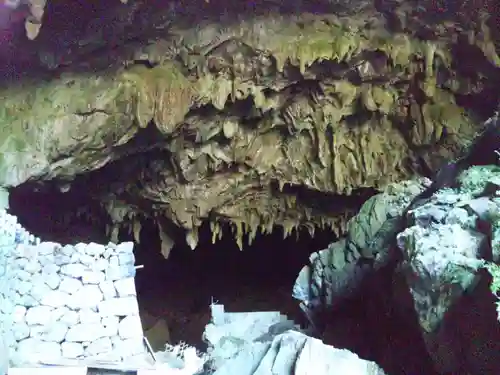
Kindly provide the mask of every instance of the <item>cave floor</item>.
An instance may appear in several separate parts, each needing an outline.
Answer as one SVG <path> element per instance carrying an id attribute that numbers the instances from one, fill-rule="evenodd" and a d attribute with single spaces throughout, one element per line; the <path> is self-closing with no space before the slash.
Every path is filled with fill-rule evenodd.
<path id="1" fill-rule="evenodd" d="M 175 285 L 170 284 L 163 286 L 156 285 L 138 294 L 140 308 L 148 314 L 158 319 L 164 319 L 167 323 L 170 336 L 169 343 L 175 344 L 181 341 L 197 347 L 201 345 L 204 328 L 210 322 L 210 305 L 212 301 L 224 305 L 226 312 L 273 311 L 279 311 L 294 320 L 299 312 L 298 304 L 291 296 L 291 285 L 287 284 L 262 286 L 245 283 L 231 283 L 231 286 L 218 287 L 214 285 L 204 285 L 203 290 L 207 290 L 213 293 L 204 293 L 200 296 L 200 288 L 189 281 L 176 279 Z"/>

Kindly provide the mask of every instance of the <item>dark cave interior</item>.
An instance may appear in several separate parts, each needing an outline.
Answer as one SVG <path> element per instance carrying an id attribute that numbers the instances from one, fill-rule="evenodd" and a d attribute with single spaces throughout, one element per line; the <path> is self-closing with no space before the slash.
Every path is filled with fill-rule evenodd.
<path id="1" fill-rule="evenodd" d="M 155 225 L 143 222 L 139 245 L 135 246 L 136 264 L 145 266 L 137 270 L 136 284 L 140 308 L 146 310 L 148 314 L 167 320 L 171 344 L 183 341 L 202 349 L 207 346 L 201 339 L 204 327 L 210 320 L 209 306 L 212 300 L 224 304 L 226 311 L 238 312 L 253 311 L 279 311 L 303 326 L 307 325 L 295 300 L 291 296 L 292 286 L 302 266 L 306 264 L 311 253 L 325 248 L 336 239 L 334 234 L 326 230 L 317 230 L 313 239 L 306 230 L 283 239 L 282 230 L 274 230 L 270 235 L 258 235 L 253 244 L 240 251 L 229 230 L 224 233 L 222 239 L 212 244 L 209 224 L 203 224 L 198 247 L 193 251 L 184 243 L 174 246 L 167 261 L 160 253 L 160 241 Z M 366 280 L 359 293 L 326 315 L 326 329 L 319 336 L 325 343 L 352 350 L 362 358 L 376 361 L 390 374 L 433 374 L 428 356 L 419 336 L 417 322 L 394 314 L 391 306 L 390 293 L 385 292 L 391 289 L 392 274 L 389 270 Z M 76 197 L 70 193 L 43 192 L 43 188 L 36 192 L 31 182 L 10 191 L 10 213 L 16 215 L 23 226 L 32 233 L 44 240 L 66 243 L 91 242 L 108 243 L 103 229 L 82 220 L 65 222 L 64 215 L 85 203 L 81 197 Z M 119 241 L 132 241 L 131 235 L 121 233 Z"/>

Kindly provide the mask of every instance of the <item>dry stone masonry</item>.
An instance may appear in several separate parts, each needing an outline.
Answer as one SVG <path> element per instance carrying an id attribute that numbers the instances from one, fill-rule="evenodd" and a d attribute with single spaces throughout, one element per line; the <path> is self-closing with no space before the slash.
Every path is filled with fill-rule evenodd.
<path id="1" fill-rule="evenodd" d="M 86 244 L 66 245 L 50 242 L 41 242 L 21 227 L 16 218 L 1 210 L 0 215 L 1 228 L 0 243 L 0 331 L 4 346 L 8 349 L 11 365 L 18 366 L 41 363 L 56 363 L 67 360 L 78 359 L 90 363 L 98 360 L 115 361 L 119 362 L 144 353 L 143 335 L 134 281 L 135 272 L 132 242 L 103 245 L 94 243 Z"/>

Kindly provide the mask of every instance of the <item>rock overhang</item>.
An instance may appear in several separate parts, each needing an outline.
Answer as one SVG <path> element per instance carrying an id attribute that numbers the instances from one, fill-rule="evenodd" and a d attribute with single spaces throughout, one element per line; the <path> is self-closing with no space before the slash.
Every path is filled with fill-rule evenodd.
<path id="1" fill-rule="evenodd" d="M 231 223 L 239 244 L 243 236 L 271 230 L 274 225 L 282 225 L 286 232 L 297 226 L 313 227 L 327 224 L 342 233 L 350 215 L 339 202 L 331 212 L 318 211 L 314 196 L 301 202 L 296 188 L 333 196 L 348 196 L 365 189 L 377 189 L 425 170 L 435 170 L 442 159 L 453 157 L 463 144 L 472 138 L 479 125 L 457 103 L 458 96 L 479 95 L 495 82 L 488 73 L 499 71 L 490 19 L 475 18 L 466 25 L 462 14 L 448 14 L 429 26 L 427 13 L 410 8 L 409 3 L 399 2 L 389 14 L 368 1 L 334 9 L 325 7 L 323 14 L 279 12 L 279 1 L 267 13 L 257 6 L 254 14 L 234 15 L 230 6 L 216 23 L 208 17 L 220 4 L 206 3 L 207 15 L 204 20 L 192 13 L 191 7 L 172 3 L 166 8 L 137 1 L 122 5 L 117 0 L 102 19 L 93 21 L 79 31 L 48 43 L 52 21 L 57 31 L 58 20 L 50 16 L 34 43 L 40 43 L 35 49 L 44 78 L 23 79 L 3 90 L 3 186 L 14 186 L 31 179 L 71 181 L 78 174 L 106 170 L 112 179 L 96 178 L 117 188 L 93 191 L 109 213 L 110 232 L 115 234 L 125 221 L 137 232 L 141 216 L 152 213 L 162 234 L 170 224 L 186 229 L 187 242 L 195 246 L 201 221 L 212 218 Z M 465 40 L 479 52 L 478 75 L 466 74 L 453 52 Z M 214 239 L 219 235 L 218 220 L 213 221 Z"/>

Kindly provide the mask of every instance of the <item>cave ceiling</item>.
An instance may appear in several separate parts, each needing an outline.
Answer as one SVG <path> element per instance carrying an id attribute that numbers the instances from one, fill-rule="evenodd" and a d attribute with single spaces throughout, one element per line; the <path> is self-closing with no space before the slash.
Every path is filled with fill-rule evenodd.
<path id="1" fill-rule="evenodd" d="M 340 234 L 367 195 L 393 182 L 436 171 L 445 159 L 454 158 L 481 128 L 481 120 L 493 110 L 500 86 L 498 33 L 495 2 L 479 1 L 328 1 L 279 2 L 275 1 L 125 1 L 7 1 L 2 8 L 0 60 L 3 80 L 1 84 L 0 185 L 11 188 L 32 181 L 48 181 L 63 192 L 86 191 L 108 213 L 105 221 L 112 239 L 125 227 L 137 236 L 146 217 L 157 222 L 165 256 L 172 245 L 170 232 L 182 229 L 191 248 L 196 246 L 200 224 L 208 219 L 215 241 L 222 233 L 222 225 L 229 225 L 241 248 L 244 237 L 250 240 L 259 232 L 269 232 L 278 224 L 288 235 L 293 229 L 327 227 Z"/>

